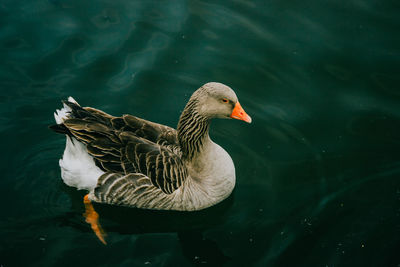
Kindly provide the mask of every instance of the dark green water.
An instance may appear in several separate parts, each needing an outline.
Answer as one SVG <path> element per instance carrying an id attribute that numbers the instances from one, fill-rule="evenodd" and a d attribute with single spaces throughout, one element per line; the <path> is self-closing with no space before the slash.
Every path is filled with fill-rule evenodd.
<path id="1" fill-rule="evenodd" d="M 199 1 L 95 1 L 40 0 L 36 1 L 0 1 L 0 130 L 1 134 L 0 223 L 0 266 L 188 266 L 193 265 L 268 266 L 400 266 L 400 63 L 400 5 L 398 1 L 359 0 L 339 1 L 247 1 L 241 0 L 219 3 Z M 63 150 L 65 139 L 46 128 L 53 123 L 53 111 L 60 106 L 60 100 L 72 95 L 82 104 L 99 108 L 115 115 L 129 113 L 174 127 L 190 93 L 207 81 L 223 82 L 234 88 L 242 105 L 253 120 L 252 125 L 230 120 L 212 122 L 211 137 L 231 154 L 237 170 L 237 186 L 231 198 L 216 207 L 193 213 L 157 212 L 97 206 L 109 245 L 102 246 L 83 219 L 82 193 L 62 184 L 58 163 Z"/>

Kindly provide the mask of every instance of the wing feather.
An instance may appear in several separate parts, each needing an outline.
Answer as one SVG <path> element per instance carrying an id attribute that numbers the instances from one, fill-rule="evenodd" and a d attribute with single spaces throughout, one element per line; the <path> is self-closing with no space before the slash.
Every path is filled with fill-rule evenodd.
<path id="1" fill-rule="evenodd" d="M 182 185 L 187 175 L 186 167 L 180 158 L 181 154 L 175 129 L 159 124 L 151 122 L 129 115 L 125 115 L 121 117 L 115 117 L 94 108 L 83 108 L 73 102 L 65 102 L 72 110 L 69 118 L 62 122 L 66 129 L 79 141 L 85 144 L 88 152 L 94 159 L 98 166 L 109 174 L 100 180 L 96 190 L 103 202 L 107 199 L 105 187 L 114 192 L 126 192 L 122 189 L 123 183 L 132 183 L 132 179 L 138 179 L 147 186 L 149 182 L 153 187 L 160 189 L 166 194 L 171 194 Z M 117 180 L 114 185 L 110 188 L 109 179 Z M 135 185 L 131 189 L 144 190 Z"/>

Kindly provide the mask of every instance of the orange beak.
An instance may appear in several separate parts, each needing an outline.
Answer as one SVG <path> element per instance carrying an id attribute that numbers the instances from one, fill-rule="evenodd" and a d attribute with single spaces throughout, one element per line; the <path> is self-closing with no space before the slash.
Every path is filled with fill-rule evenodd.
<path id="1" fill-rule="evenodd" d="M 239 102 L 237 102 L 232 112 L 230 117 L 235 119 L 242 120 L 246 122 L 251 123 L 252 121 L 251 117 L 244 111 Z"/>

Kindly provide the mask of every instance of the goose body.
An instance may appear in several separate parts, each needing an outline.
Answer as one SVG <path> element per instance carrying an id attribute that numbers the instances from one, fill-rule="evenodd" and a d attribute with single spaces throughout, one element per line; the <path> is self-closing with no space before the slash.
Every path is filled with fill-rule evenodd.
<path id="1" fill-rule="evenodd" d="M 131 115 L 116 117 L 91 107 L 82 107 L 71 97 L 64 101 L 64 107 L 55 113 L 56 125 L 50 127 L 55 131 L 66 135 L 66 147 L 62 158 L 59 162 L 63 181 L 70 186 L 89 191 L 88 199 L 95 202 L 149 209 L 190 211 L 203 209 L 219 203 L 230 195 L 235 185 L 235 169 L 232 159 L 224 149 L 210 139 L 208 132 L 210 119 L 215 118 L 233 118 L 251 122 L 251 118 L 242 109 L 233 90 L 227 86 L 220 83 L 207 83 L 194 92 L 181 115 L 177 129 L 145 120 Z"/>

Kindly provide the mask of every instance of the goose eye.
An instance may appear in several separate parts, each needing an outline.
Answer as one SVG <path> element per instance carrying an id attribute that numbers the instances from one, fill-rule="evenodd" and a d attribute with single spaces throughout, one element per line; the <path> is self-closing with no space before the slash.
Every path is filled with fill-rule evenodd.
<path id="1" fill-rule="evenodd" d="M 227 103 L 228 101 L 225 97 L 224 99 L 223 97 L 222 102 Z"/>

